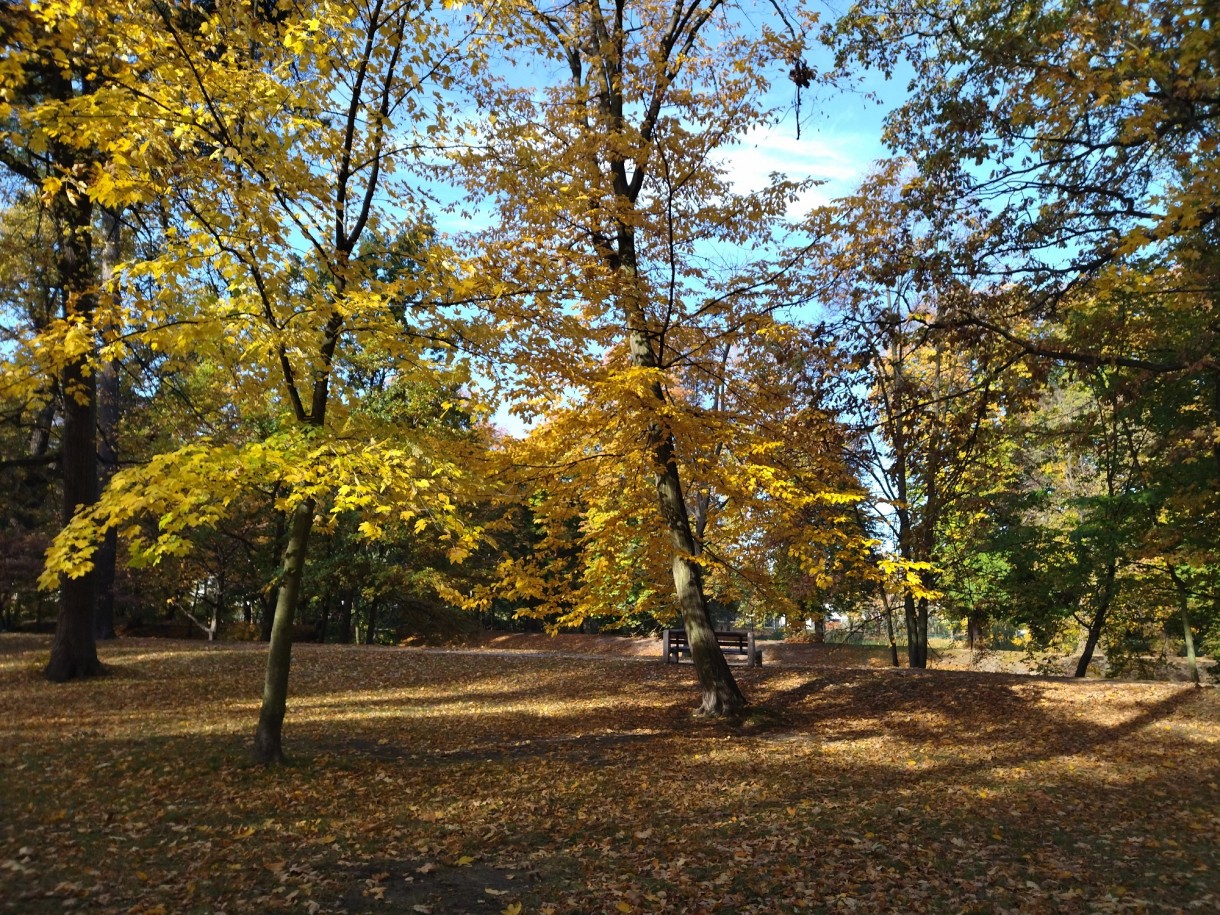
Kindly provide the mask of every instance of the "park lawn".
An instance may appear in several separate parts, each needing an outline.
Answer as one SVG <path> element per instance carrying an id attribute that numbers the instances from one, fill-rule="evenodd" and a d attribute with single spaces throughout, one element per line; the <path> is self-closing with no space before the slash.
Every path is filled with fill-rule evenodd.
<path id="1" fill-rule="evenodd" d="M 285 738 L 292 765 L 269 771 L 247 765 L 244 756 L 256 722 L 263 672 L 263 646 L 124 640 L 101 648 L 112 674 L 95 682 L 50 685 L 37 672 L 49 653 L 46 639 L 0 635 L 0 912 L 487 912 L 1220 912 L 1220 705 L 1216 691 L 1175 684 L 1080 682 L 991 674 L 826 668 L 737 670 L 755 710 L 738 724 L 694 721 L 693 671 L 653 659 L 309 645 L 296 646 Z"/>

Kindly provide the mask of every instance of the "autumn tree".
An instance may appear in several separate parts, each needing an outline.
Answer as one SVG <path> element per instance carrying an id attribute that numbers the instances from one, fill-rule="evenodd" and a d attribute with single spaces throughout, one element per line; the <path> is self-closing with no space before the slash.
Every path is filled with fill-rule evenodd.
<path id="1" fill-rule="evenodd" d="M 901 63 L 911 68 L 910 97 L 886 118 L 885 141 L 914 158 L 920 170 L 907 192 L 930 220 L 951 220 L 971 206 L 986 220 L 990 252 L 1001 255 L 982 266 L 998 276 L 1027 275 L 1052 298 L 1104 266 L 1129 264 L 1216 223 L 1218 193 L 1215 121 L 1220 80 L 1218 47 L 1207 11 L 1188 4 L 1099 0 L 1063 5 L 1035 1 L 1013 4 L 976 0 L 947 9 L 908 0 L 865 0 L 854 5 L 832 30 L 841 63 L 852 61 L 892 74 Z M 1161 284 L 1172 283 L 1169 273 L 1161 273 Z"/>
<path id="2" fill-rule="evenodd" d="M 59 382 L 53 371 L 30 365 L 30 374 L 40 375 L 41 385 L 31 376 L 24 385 L 5 384 L 0 425 L 3 436 L 5 507 L 5 533 L 31 544 L 54 534 L 50 514 L 55 495 L 54 469 L 58 451 L 55 435 Z M 57 286 L 52 278 L 54 246 L 50 219 L 30 188 L 12 181 L 6 184 L 13 198 L 0 217 L 0 304 L 5 348 L 15 353 L 46 329 L 58 316 Z"/>
<path id="3" fill-rule="evenodd" d="M 910 667 L 926 667 L 929 616 L 939 592 L 937 586 L 949 553 L 948 536 L 961 532 L 968 518 L 985 508 L 988 497 L 1002 491 L 1010 474 L 1004 421 L 1035 388 L 1023 350 L 1005 339 L 991 339 L 977 329 L 943 320 L 967 307 L 983 314 L 1009 307 L 1016 290 L 998 291 L 960 279 L 950 268 L 957 238 L 945 239 L 908 207 L 903 186 L 912 177 L 909 162 L 898 158 L 881 163 L 856 192 L 810 215 L 827 241 L 816 271 L 826 277 L 826 300 L 833 309 L 844 349 L 853 358 L 854 371 L 843 376 L 843 396 L 859 430 L 858 443 L 874 497 L 870 503 L 876 521 L 889 532 L 884 539 L 890 576 L 901 582 Z"/>
<path id="4" fill-rule="evenodd" d="M 94 504 L 98 491 L 94 317 L 98 308 L 99 280 L 93 239 L 96 189 L 109 157 L 109 138 L 94 129 L 92 111 L 115 111 L 116 99 L 106 75 L 131 67 L 132 60 L 118 56 L 108 38 L 113 11 L 103 3 L 83 10 L 79 4 L 6 4 L 0 12 L 0 41 L 5 49 L 4 66 L 0 68 L 0 121 L 3 125 L 0 161 L 10 174 L 25 183 L 26 198 L 39 200 L 46 213 L 52 242 L 52 273 L 57 313 L 22 341 L 23 347 L 5 368 L 9 386 L 26 391 L 37 411 L 46 407 L 53 392 L 59 396 L 62 517 L 65 525 L 79 509 Z M 59 620 L 46 677 L 59 681 L 100 674 L 93 629 L 96 592 L 93 572 L 82 570 L 61 583 Z M 46 377 L 54 378 L 55 391 L 47 390 Z"/>
<path id="5" fill-rule="evenodd" d="M 724 352 L 749 349 L 752 335 L 780 331 L 769 314 L 786 303 L 785 283 L 800 255 L 785 260 L 779 250 L 784 212 L 799 187 L 778 178 L 753 191 L 735 187 L 723 157 L 752 130 L 776 123 L 763 98 L 772 75 L 784 79 L 802 48 L 799 15 L 752 22 L 745 9 L 717 0 L 583 2 L 525 5 L 509 19 L 505 55 L 522 66 L 484 93 L 476 150 L 467 160 L 477 198 L 492 192 L 496 225 L 473 241 L 494 294 L 501 296 L 517 377 L 517 409 L 547 415 L 520 460 L 552 477 L 546 486 L 556 525 L 574 525 L 596 539 L 604 560 L 580 582 L 586 596 L 601 586 L 620 596 L 637 568 L 665 569 L 691 644 L 705 715 L 734 714 L 745 701 L 713 638 L 706 591 L 709 554 L 691 513 L 722 426 L 691 394 L 690 375 L 719 373 Z M 738 475 L 738 490 L 746 487 L 748 445 L 738 455 Z M 523 593 L 539 581 L 521 579 Z"/>
<path id="6" fill-rule="evenodd" d="M 154 181 L 166 206 L 168 225 L 160 255 L 129 267 L 120 278 L 124 305 L 139 315 L 140 332 L 132 335 L 179 363 L 207 363 L 228 392 L 223 412 L 267 417 L 263 425 L 239 424 L 243 434 L 227 440 L 201 436 L 114 476 L 104 502 L 60 538 L 50 554 L 49 573 L 77 574 L 90 564 L 94 539 L 117 526 L 140 563 L 188 551 L 191 531 L 216 525 L 248 487 L 274 488 L 287 523 L 255 758 L 266 763 L 281 760 L 293 621 L 300 600 L 308 540 L 316 523 L 331 525 L 345 512 L 359 512 L 361 534 L 376 539 L 389 521 L 435 532 L 455 560 L 469 550 L 475 534 L 461 522 L 458 504 L 464 475 L 452 444 L 441 447 L 425 429 L 407 429 L 358 410 L 344 363 L 352 354 L 381 361 L 398 377 L 458 384 L 467 376 L 453 346 L 459 335 L 446 313 L 445 252 L 437 246 L 416 275 L 389 275 L 358 255 L 363 239 L 422 222 L 422 205 L 403 176 L 443 117 L 444 105 L 429 81 L 445 79 L 463 36 L 449 36 L 425 5 L 373 0 L 355 4 L 318 4 L 304 10 L 222 3 L 180 15 L 173 7 L 156 7 L 154 64 L 127 88 L 140 102 L 130 121 L 144 145 L 130 172 Z M 159 521 L 152 535 L 136 521 L 150 515 Z"/>
<path id="7" fill-rule="evenodd" d="M 1187 381 L 1207 393 L 1220 389 L 1216 355 L 1216 243 L 1220 196 L 1216 144 L 1220 91 L 1220 54 L 1210 13 L 1198 5 L 1158 2 L 1004 3 L 976 0 L 947 9 L 908 0 L 863 0 L 829 31 L 841 64 L 875 66 L 888 75 L 910 67 L 909 99 L 886 118 L 885 138 L 891 147 L 912 157 L 917 169 L 904 188 L 905 204 L 947 238 L 968 221 L 974 228 L 945 263 L 958 275 L 997 285 L 1019 282 L 1029 290 L 1006 311 L 981 312 L 964 303 L 943 321 L 981 327 L 1043 359 L 1158 374 Z M 1156 316 L 1169 319 L 1160 329 L 1180 326 L 1182 315 L 1193 314 L 1196 333 L 1175 338 L 1154 328 Z M 1206 413 L 1209 427 L 1218 417 L 1214 395 Z"/>

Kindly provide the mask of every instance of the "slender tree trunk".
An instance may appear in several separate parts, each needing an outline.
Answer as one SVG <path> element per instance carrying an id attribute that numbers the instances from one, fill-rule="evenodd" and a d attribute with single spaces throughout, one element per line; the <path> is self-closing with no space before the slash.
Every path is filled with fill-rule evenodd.
<path id="1" fill-rule="evenodd" d="M 716 639 L 714 628 L 704 594 L 701 565 L 695 560 L 698 550 L 692 532 L 678 468 L 673 436 L 658 425 L 650 427 L 650 447 L 658 504 L 672 551 L 671 565 L 674 584 L 702 696 L 701 703 L 695 714 L 706 717 L 732 716 L 747 705 Z M 643 315 L 629 313 L 630 342 L 634 365 L 655 368 L 658 362 L 647 337 L 638 328 Z M 653 395 L 659 407 L 665 404 L 665 395 L 659 383 L 653 383 Z"/>
<path id="2" fill-rule="evenodd" d="M 1104 625 L 1105 615 L 1105 610 L 1099 608 L 1087 630 L 1085 644 L 1075 669 L 1074 677 L 1083 679 L 1086 675 Z"/>
<path id="3" fill-rule="evenodd" d="M 903 664 L 898 659 L 898 639 L 894 637 L 894 613 L 893 608 L 886 607 L 886 633 L 889 638 L 889 663 L 895 667 L 899 667 Z"/>
<path id="4" fill-rule="evenodd" d="M 1173 581 L 1178 595 L 1180 616 L 1183 628 L 1188 668 L 1193 683 L 1198 687 L 1201 683 L 1198 667 L 1194 639 L 1190 621 L 1189 608 L 1189 590 L 1186 583 L 1172 566 L 1167 566 L 1169 574 Z"/>
<path id="5" fill-rule="evenodd" d="M 12 520 L 26 530 L 33 530 L 42 523 L 42 510 L 51 491 L 52 474 L 49 463 L 45 465 L 34 464 L 22 469 L 12 503 Z M 33 431 L 30 437 L 28 455 L 33 458 L 45 458 L 51 443 L 52 428 L 57 425 L 58 407 L 58 378 L 46 393 L 48 400 L 35 418 Z"/>
<path id="6" fill-rule="evenodd" d="M 896 668 L 901 666 L 895 632 L 893 609 L 883 582 L 880 586 L 880 592 L 886 625 L 888 642 L 890 649 L 892 666 Z"/>
<path id="7" fill-rule="evenodd" d="M 886 613 L 887 633 L 891 656 L 891 663 L 894 668 L 900 667 L 900 661 L 898 648 L 896 639 L 892 608 L 886 606 Z"/>
<path id="8" fill-rule="evenodd" d="M 364 636 L 364 644 L 369 645 L 375 644 L 377 606 L 375 600 L 370 600 L 367 605 L 367 624 Z"/>
<path id="9" fill-rule="evenodd" d="M 61 464 L 63 483 L 63 518 L 65 525 L 80 507 L 92 505 L 97 500 L 96 379 L 88 354 L 73 358 L 61 372 L 61 391 L 64 405 L 61 438 Z M 67 319 L 81 322 L 89 333 L 96 305 L 92 251 L 92 206 L 86 193 L 70 193 L 66 187 L 58 191 L 51 204 L 52 220 L 59 233 L 56 255 L 57 274 L 64 297 L 64 314 Z M 93 625 L 97 575 L 92 571 L 81 576 L 62 580 L 59 616 L 50 658 L 44 672 L 47 678 L 57 682 L 100 674 L 103 670 L 97 654 Z M 72 151 L 55 141 L 52 159 L 65 174 L 72 174 L 83 166 Z M 55 81 L 61 97 L 71 98 L 71 87 L 61 75 Z"/>
<path id="10" fill-rule="evenodd" d="M 313 521 L 314 504 L 311 499 L 296 505 L 293 512 L 288 543 L 285 551 L 282 575 L 271 632 L 262 705 L 254 742 L 253 757 L 258 763 L 271 764 L 283 762 L 282 727 L 285 714 L 291 658 L 292 630 L 297 603 L 301 588 L 307 544 Z"/>
<path id="11" fill-rule="evenodd" d="M 1112 602 L 1118 562 L 1112 560 L 1107 563 L 1103 584 L 1102 595 L 1086 633 L 1086 641 L 1074 673 L 1075 678 L 1082 678 L 1086 675 L 1105 623 L 1109 608 Z"/>
<path id="12" fill-rule="evenodd" d="M 120 367 L 117 360 L 107 359 L 101 363 L 98 378 L 97 407 L 98 442 L 97 447 L 99 490 L 103 490 L 117 468 L 117 436 L 119 419 Z M 95 567 L 97 571 L 97 600 L 94 622 L 95 637 L 100 640 L 115 638 L 114 618 L 115 604 L 114 589 L 117 559 L 117 531 L 111 528 L 105 536 L 95 555 Z M 103 284 L 109 281 L 119 260 L 121 236 L 121 222 L 117 213 L 108 209 L 102 209 L 104 243 L 101 260 L 101 276 Z M 113 318 L 102 330 L 113 329 Z"/>
<path id="13" fill-rule="evenodd" d="M 279 589 L 272 591 L 268 590 L 260 595 L 261 616 L 260 621 L 260 640 L 266 642 L 271 640 L 276 609 L 278 601 Z"/>
<path id="14" fill-rule="evenodd" d="M 704 592 L 701 566 L 696 559 L 700 550 L 694 537 L 680 474 L 673 434 L 655 419 L 649 426 L 647 446 L 653 469 L 653 479 L 659 507 L 672 552 L 671 565 L 674 584 L 702 696 L 696 715 L 707 717 L 731 716 L 739 712 L 747 703 L 715 638 L 714 628 Z M 638 280 L 634 228 L 620 223 L 617 233 L 617 254 L 608 258 L 625 282 L 620 297 L 633 367 L 656 370 L 660 367 L 660 358 L 649 328 Z M 635 202 L 628 191 L 623 163 L 617 162 L 612 165 L 616 190 L 621 200 Z M 651 384 L 651 396 L 659 413 L 669 401 L 658 379 Z"/>
<path id="15" fill-rule="evenodd" d="M 917 602 L 918 612 L 918 628 L 920 640 L 920 668 L 927 668 L 929 652 L 929 638 L 928 634 L 929 622 L 929 599 L 921 596 Z"/>
<path id="16" fill-rule="evenodd" d="M 819 610 L 813 614 L 814 630 L 813 641 L 818 644 L 822 644 L 825 642 L 826 628 L 825 611 Z"/>
<path id="17" fill-rule="evenodd" d="M 1200 686 L 1200 676 L 1198 668 L 1195 647 L 1187 603 L 1184 599 L 1181 608 L 1181 617 L 1183 626 L 1187 658 L 1188 668 L 1192 681 L 1196 686 Z"/>

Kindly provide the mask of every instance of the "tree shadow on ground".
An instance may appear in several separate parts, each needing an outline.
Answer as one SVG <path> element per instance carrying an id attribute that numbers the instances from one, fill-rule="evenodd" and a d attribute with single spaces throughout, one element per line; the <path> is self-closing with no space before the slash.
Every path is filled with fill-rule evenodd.
<path id="1" fill-rule="evenodd" d="M 1132 701 L 1125 715 L 1109 721 L 1056 709 L 1054 694 L 1073 689 L 1109 690 L 1109 684 L 1067 682 L 1061 679 L 987 673 L 887 671 L 883 672 L 823 670 L 800 684 L 764 693 L 763 706 L 786 723 L 776 735 L 826 741 L 854 740 L 884 735 L 932 748 L 950 732 L 955 746 L 986 750 L 985 766 L 1018 765 L 1046 759 L 1098 752 L 1111 745 L 1147 737 L 1149 728 L 1192 710 L 1204 710 L 1216 696 L 1192 687 L 1165 686 L 1155 701 Z M 1164 744 L 1169 738 L 1159 733 L 1153 740 Z"/>

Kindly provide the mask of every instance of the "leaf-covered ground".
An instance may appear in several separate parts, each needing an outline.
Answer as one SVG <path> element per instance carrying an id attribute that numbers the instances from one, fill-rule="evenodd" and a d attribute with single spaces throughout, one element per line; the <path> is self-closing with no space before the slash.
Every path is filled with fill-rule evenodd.
<path id="1" fill-rule="evenodd" d="M 737 671 L 757 710 L 737 726 L 691 721 L 692 671 L 652 659 L 303 645 L 296 648 L 286 739 L 294 764 L 271 772 L 244 764 L 262 682 L 262 647 L 124 640 L 101 649 L 112 675 L 99 681 L 53 686 L 38 676 L 47 640 L 0 635 L 0 912 L 554 912 L 1004 912 L 1023 913 L 1220 911 L 1220 702 L 1215 691 L 1178 685 L 1067 681 L 977 673 L 779 668 Z"/>

